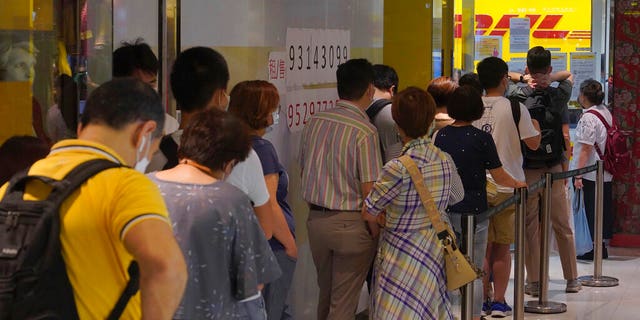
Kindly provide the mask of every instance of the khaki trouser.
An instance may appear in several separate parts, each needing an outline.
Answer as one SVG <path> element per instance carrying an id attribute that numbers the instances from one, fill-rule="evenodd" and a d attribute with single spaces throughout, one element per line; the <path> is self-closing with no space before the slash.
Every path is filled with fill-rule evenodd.
<path id="1" fill-rule="evenodd" d="M 574 237 L 573 231 L 570 224 L 571 215 L 567 206 L 565 185 L 563 180 L 553 181 L 551 193 L 551 207 L 550 218 L 551 226 L 557 241 L 564 277 L 567 280 L 572 280 L 577 278 L 577 267 Z M 544 187 L 528 195 L 527 208 L 527 213 L 525 219 L 526 229 L 525 233 L 526 237 L 526 247 L 525 262 L 528 282 L 534 282 L 539 281 L 540 249 L 540 238 L 541 236 L 539 222 L 542 210 L 539 204 L 539 199 L 542 199 Z M 550 168 L 534 169 L 525 169 L 526 181 L 529 185 L 539 180 L 547 172 L 562 172 L 561 163 Z"/>
<path id="2" fill-rule="evenodd" d="M 359 212 L 319 211 L 311 210 L 307 223 L 311 253 L 316 267 L 319 290 L 319 298 L 317 314 L 317 320 L 331 319 L 339 320 L 354 319 L 361 289 L 374 256 L 377 242 L 372 238 Z"/>

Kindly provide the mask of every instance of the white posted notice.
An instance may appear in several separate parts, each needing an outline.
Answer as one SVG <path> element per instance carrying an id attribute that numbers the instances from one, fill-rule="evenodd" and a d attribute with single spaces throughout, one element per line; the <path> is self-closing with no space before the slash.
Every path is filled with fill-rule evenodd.
<path id="1" fill-rule="evenodd" d="M 286 86 L 310 85 L 336 82 L 335 75 L 338 65 L 347 61 L 350 57 L 351 52 L 350 45 L 350 30 L 326 29 L 312 29 L 288 28 L 286 36 L 286 69 L 287 73 L 286 82 Z"/>
<path id="2" fill-rule="evenodd" d="M 579 93 L 579 87 L 581 83 L 585 80 L 590 78 L 594 79 L 598 79 L 598 73 L 597 75 L 598 65 L 598 54 L 591 52 L 572 52 L 570 55 L 570 70 L 573 75 L 574 79 L 574 87 L 573 87 L 571 100 L 577 100 Z"/>
<path id="3" fill-rule="evenodd" d="M 530 18 L 510 18 L 510 53 L 525 53 L 529 50 L 530 32 Z"/>
<path id="4" fill-rule="evenodd" d="M 336 88 L 322 88 L 320 89 L 304 89 L 288 91 L 286 97 L 286 104 L 282 105 L 283 110 L 285 113 L 287 126 L 291 132 L 301 131 L 313 115 L 319 112 L 334 108 L 338 100 L 338 96 Z"/>

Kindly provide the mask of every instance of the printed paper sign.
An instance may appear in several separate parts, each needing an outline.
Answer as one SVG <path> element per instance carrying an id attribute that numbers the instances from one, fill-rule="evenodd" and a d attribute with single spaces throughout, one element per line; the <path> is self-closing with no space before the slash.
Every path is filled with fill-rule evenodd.
<path id="1" fill-rule="evenodd" d="M 582 82 L 590 78 L 594 79 L 598 79 L 597 74 L 597 62 L 598 54 L 591 52 L 571 52 L 570 55 L 570 70 L 573 75 L 574 79 L 574 83 L 571 100 L 577 100 L 579 93 L 579 87 Z"/>
<path id="2" fill-rule="evenodd" d="M 502 57 L 502 45 L 503 41 L 501 36 L 475 36 L 475 60 L 481 60 L 491 56 L 498 57 Z"/>
<path id="3" fill-rule="evenodd" d="M 324 29 L 308 29 L 288 28 L 286 36 L 286 85 L 291 86 L 330 83 L 336 83 L 335 73 L 339 64 L 346 62 L 350 57 L 350 30 Z"/>
<path id="4" fill-rule="evenodd" d="M 322 111 L 334 108 L 338 100 L 337 90 L 334 88 L 324 88 L 322 89 L 305 89 L 289 91 L 286 96 L 286 103 L 283 107 L 283 111 L 286 116 L 287 125 L 291 132 L 296 132 L 301 130 L 308 122 L 313 115 Z"/>
<path id="5" fill-rule="evenodd" d="M 568 70 L 567 63 L 567 54 L 565 53 L 551 53 L 551 61 L 552 71 L 555 72 L 561 71 Z"/>
<path id="6" fill-rule="evenodd" d="M 268 65 L 268 81 L 275 85 L 278 90 L 279 94 L 282 95 L 286 93 L 286 56 L 285 52 L 270 52 L 269 56 Z"/>
<path id="7" fill-rule="evenodd" d="M 530 38 L 530 18 L 510 18 L 510 53 L 525 53 L 529 50 L 530 44 L 529 42 Z"/>

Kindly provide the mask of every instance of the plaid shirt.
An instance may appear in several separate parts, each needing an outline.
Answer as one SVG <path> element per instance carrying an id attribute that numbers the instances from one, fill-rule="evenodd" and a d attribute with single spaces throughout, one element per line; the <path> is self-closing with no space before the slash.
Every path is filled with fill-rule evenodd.
<path id="1" fill-rule="evenodd" d="M 446 287 L 443 252 L 434 229 L 407 170 L 398 159 L 393 159 L 384 166 L 382 173 L 365 202 L 369 214 L 376 215 L 386 209 L 386 223 L 375 260 L 370 315 L 370 319 L 454 319 Z M 462 200 L 464 191 L 454 163 L 450 156 L 433 145 L 429 139 L 420 138 L 407 143 L 403 150 L 403 154 L 408 154 L 416 163 L 424 178 L 425 183 L 441 213 L 446 209 L 447 205 Z"/>
<path id="2" fill-rule="evenodd" d="M 356 211 L 361 209 L 363 200 L 361 184 L 374 181 L 381 169 L 381 156 L 377 131 L 370 122 L 365 112 L 347 101 L 339 100 L 336 108 L 314 115 L 302 131 L 299 160 L 302 171 L 302 196 L 307 202 L 334 210 Z"/>
<path id="3" fill-rule="evenodd" d="M 379 179 L 375 184 L 372 191 L 365 201 L 368 213 L 376 215 L 386 209 L 387 213 L 385 227 L 402 232 L 408 232 L 423 229 L 431 224 L 421 200 L 408 172 L 398 159 L 393 159 L 385 165 Z M 454 162 L 449 155 L 433 145 L 429 138 L 420 138 L 411 141 L 404 146 L 402 154 L 410 155 L 423 175 L 425 183 L 431 194 L 438 209 L 443 213 L 447 207 L 462 200 L 464 196 L 464 190 Z M 447 222 L 446 214 L 441 214 Z"/>

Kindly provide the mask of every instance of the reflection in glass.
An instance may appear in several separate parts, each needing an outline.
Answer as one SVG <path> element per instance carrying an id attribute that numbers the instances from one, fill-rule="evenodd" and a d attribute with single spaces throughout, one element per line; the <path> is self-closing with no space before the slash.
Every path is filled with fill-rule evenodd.
<path id="1" fill-rule="evenodd" d="M 14 135 L 34 135 L 49 144 L 75 135 L 78 118 L 78 108 L 90 91 L 111 78 L 112 26 L 112 0 L 29 0 L 25 1 L 13 1 L 3 5 L 0 26 L 0 116 L 2 123 L 0 127 L 0 142 Z"/>

